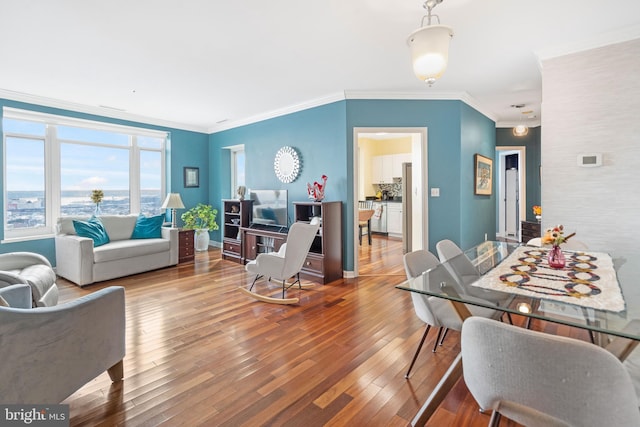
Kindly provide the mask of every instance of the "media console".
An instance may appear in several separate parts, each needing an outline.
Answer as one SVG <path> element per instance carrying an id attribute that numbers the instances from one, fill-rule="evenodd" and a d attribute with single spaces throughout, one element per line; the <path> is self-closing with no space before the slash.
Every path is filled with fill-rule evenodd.
<path id="1" fill-rule="evenodd" d="M 314 240 L 307 256 L 300 274 L 302 278 L 324 284 L 342 278 L 342 202 L 294 202 L 294 221 L 310 222 L 313 217 L 320 217 L 321 226 Z M 278 251 L 287 238 L 287 228 L 255 224 L 240 228 L 242 255 L 242 264 L 255 259 L 260 253 Z"/>

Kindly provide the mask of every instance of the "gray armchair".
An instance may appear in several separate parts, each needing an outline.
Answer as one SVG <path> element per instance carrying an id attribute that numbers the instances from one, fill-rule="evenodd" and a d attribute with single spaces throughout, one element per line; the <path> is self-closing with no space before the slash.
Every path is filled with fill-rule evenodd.
<path id="1" fill-rule="evenodd" d="M 33 300 L 32 306 L 42 307 L 55 306 L 58 301 L 58 288 L 56 284 L 56 275 L 49 261 L 43 256 L 35 253 L 27 252 L 14 252 L 10 253 L 0 254 L 0 288 L 11 285 L 18 284 L 28 284 L 31 288 L 31 293 Z"/>
<path id="2" fill-rule="evenodd" d="M 70 302 L 51 307 L 31 308 L 31 286 L 23 284 L 0 287 L 0 379 L 0 401 L 5 404 L 36 404 L 61 402 L 99 374 L 107 370 L 113 382 L 123 379 L 123 360 L 125 353 L 125 314 L 124 287 L 108 287 Z"/>

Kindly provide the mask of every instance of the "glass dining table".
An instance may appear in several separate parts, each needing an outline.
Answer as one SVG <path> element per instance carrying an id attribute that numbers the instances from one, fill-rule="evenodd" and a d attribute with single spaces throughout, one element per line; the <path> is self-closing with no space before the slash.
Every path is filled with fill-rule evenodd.
<path id="1" fill-rule="evenodd" d="M 634 283 L 623 283 L 618 280 L 615 263 L 607 253 L 584 251 L 564 251 L 567 265 L 560 269 L 551 268 L 547 261 L 548 248 L 531 247 L 515 243 L 487 241 L 427 271 L 420 276 L 397 285 L 398 289 L 449 300 L 462 319 L 471 316 L 467 304 L 494 309 L 501 314 L 526 316 L 525 327 L 534 319 L 552 322 L 586 330 L 590 341 L 607 349 L 623 361 L 640 341 L 640 291 Z M 411 425 L 424 425 L 462 375 L 462 362 L 459 354 L 413 420 Z"/>

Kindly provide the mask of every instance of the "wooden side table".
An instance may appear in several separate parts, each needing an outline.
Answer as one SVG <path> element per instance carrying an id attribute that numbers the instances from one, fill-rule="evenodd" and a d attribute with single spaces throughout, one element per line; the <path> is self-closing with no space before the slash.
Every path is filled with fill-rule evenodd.
<path id="1" fill-rule="evenodd" d="M 194 230 L 180 229 L 179 232 L 179 263 L 188 262 L 194 261 L 195 256 L 194 237 Z"/>

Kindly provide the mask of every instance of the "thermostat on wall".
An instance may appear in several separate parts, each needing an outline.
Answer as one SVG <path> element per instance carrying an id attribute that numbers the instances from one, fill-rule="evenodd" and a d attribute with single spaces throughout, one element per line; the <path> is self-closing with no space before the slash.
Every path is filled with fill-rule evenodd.
<path id="1" fill-rule="evenodd" d="M 602 165 L 602 153 L 582 153 L 584 154 L 579 154 L 577 158 L 577 162 L 578 166 L 587 167 L 596 167 Z"/>

